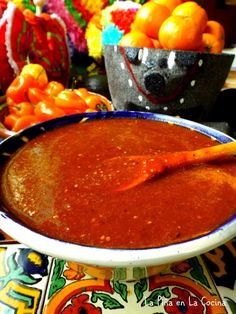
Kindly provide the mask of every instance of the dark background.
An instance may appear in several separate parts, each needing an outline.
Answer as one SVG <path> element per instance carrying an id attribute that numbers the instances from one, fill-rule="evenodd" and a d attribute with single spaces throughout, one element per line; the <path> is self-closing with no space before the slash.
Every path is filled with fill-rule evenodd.
<path id="1" fill-rule="evenodd" d="M 208 14 L 208 18 L 212 20 L 215 20 L 219 22 L 223 25 L 225 30 L 226 48 L 229 48 L 235 46 L 236 48 L 236 2 L 235 0 L 235 5 L 227 5 L 225 0 L 202 0 L 201 3 L 206 10 Z"/>

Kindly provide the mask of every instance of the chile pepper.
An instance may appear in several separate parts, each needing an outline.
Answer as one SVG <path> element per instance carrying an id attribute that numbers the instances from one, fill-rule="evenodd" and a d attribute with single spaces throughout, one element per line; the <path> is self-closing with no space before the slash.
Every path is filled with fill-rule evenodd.
<path id="1" fill-rule="evenodd" d="M 44 88 L 46 87 L 48 83 L 48 79 L 46 71 L 40 64 L 35 64 L 31 63 L 24 66 L 21 71 L 20 76 L 26 77 L 29 75 L 31 75 L 37 82 L 38 87 L 40 88 Z"/>
<path id="2" fill-rule="evenodd" d="M 37 83 L 35 80 L 33 76 L 28 74 L 27 76 L 22 76 L 20 75 L 15 78 L 8 88 L 6 92 L 6 95 L 7 97 L 12 99 L 15 103 L 18 103 L 29 100 L 28 99 L 27 94 L 29 88 L 38 84 Z"/>
<path id="3" fill-rule="evenodd" d="M 67 113 L 71 113 L 71 109 L 76 109 L 78 113 L 79 112 L 84 112 L 88 107 L 88 106 L 83 98 L 82 98 L 72 90 L 64 90 L 58 94 L 55 98 L 55 105 L 63 110 Z"/>

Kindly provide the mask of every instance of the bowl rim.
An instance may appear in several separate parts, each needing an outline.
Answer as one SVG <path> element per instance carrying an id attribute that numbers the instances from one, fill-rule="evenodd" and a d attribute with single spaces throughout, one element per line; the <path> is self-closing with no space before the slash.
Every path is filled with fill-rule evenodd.
<path id="1" fill-rule="evenodd" d="M 69 243 L 40 234 L 30 229 L 17 221 L 10 213 L 6 211 L 0 205 L 0 228 L 15 240 L 37 251 L 50 256 L 89 265 L 94 265 L 102 267 L 118 267 L 141 266 L 157 266 L 179 261 L 202 254 L 225 243 L 236 235 L 236 214 L 216 229 L 206 234 L 187 241 L 156 248 L 130 249 L 114 249 L 93 247 Z M 91 119 L 124 118 L 129 117 L 134 118 L 147 119 L 164 122 L 171 123 L 192 129 L 215 139 L 222 143 L 236 141 L 231 137 L 210 127 L 196 122 L 176 117 L 156 113 L 125 111 L 115 111 L 111 112 L 100 112 L 77 114 L 61 117 L 38 124 L 24 130 L 14 135 L 0 143 L 0 154 L 4 154 L 9 146 L 13 143 L 21 141 L 21 146 L 26 138 L 31 138 L 37 136 L 38 134 L 59 126 L 80 121 L 85 118 Z"/>
<path id="2" fill-rule="evenodd" d="M 154 51 L 162 51 L 166 53 L 176 52 L 182 54 L 187 54 L 192 55 L 192 54 L 204 56 L 205 55 L 210 56 L 214 56 L 217 58 L 219 58 L 221 56 L 225 57 L 229 59 L 232 59 L 232 64 L 235 58 L 236 59 L 234 52 L 222 50 L 222 52 L 218 53 L 214 53 L 205 51 L 189 50 L 173 49 L 169 49 L 150 47 L 141 47 L 125 46 L 121 46 L 117 44 L 105 44 L 104 47 L 104 56 L 106 59 L 106 54 L 108 51 L 106 50 L 114 49 L 116 52 L 119 48 L 120 50 L 127 49 L 136 50 L 140 50 L 149 51 L 147 50 Z"/>

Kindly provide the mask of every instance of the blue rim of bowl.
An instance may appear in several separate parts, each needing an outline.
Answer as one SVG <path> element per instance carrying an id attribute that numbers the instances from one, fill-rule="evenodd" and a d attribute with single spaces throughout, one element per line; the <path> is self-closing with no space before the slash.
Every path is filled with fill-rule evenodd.
<path id="1" fill-rule="evenodd" d="M 151 266 L 161 265 L 186 259 L 206 252 L 225 243 L 236 235 L 236 214 L 216 229 L 206 234 L 187 241 L 156 248 L 132 249 L 107 249 L 80 245 L 66 242 L 48 237 L 31 230 L 15 219 L 14 216 L 0 205 L 0 228 L 15 240 L 30 247 L 35 250 L 51 256 L 80 263 L 105 267 Z M 35 125 L 20 132 L 3 141 L 0 145 L 0 161 L 6 159 L 27 141 L 39 135 L 58 127 L 72 123 L 80 122 L 85 119 L 91 120 L 117 118 L 131 118 L 146 119 L 170 123 L 189 128 L 213 138 L 222 143 L 233 141 L 234 139 L 227 135 L 219 131 L 204 125 L 188 120 L 176 117 L 160 114 L 144 112 L 124 111 L 113 111 L 111 112 L 103 112 L 76 114 L 62 117 L 51 120 Z"/>

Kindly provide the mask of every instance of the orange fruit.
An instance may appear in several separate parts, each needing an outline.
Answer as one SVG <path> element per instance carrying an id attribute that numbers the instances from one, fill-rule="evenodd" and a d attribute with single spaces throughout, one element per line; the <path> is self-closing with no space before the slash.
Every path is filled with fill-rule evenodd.
<path id="1" fill-rule="evenodd" d="M 202 40 L 202 33 L 199 27 L 191 17 L 181 16 L 174 16 L 172 15 L 166 19 L 163 23 L 159 31 L 159 40 L 162 47 L 166 49 L 183 50 L 198 50 L 200 44 Z"/>
<path id="2" fill-rule="evenodd" d="M 225 33 L 224 28 L 219 22 L 212 20 L 208 20 L 205 28 L 204 33 L 208 33 L 214 35 L 218 41 L 219 40 L 221 42 L 222 48 L 223 50 L 225 43 Z"/>
<path id="3" fill-rule="evenodd" d="M 140 48 L 145 47 L 150 48 L 154 48 L 154 45 L 152 39 L 150 38 L 145 34 L 137 30 L 131 30 L 130 32 L 125 34 L 121 39 L 119 43 L 120 46 L 136 47 Z"/>
<path id="4" fill-rule="evenodd" d="M 203 51 L 211 53 L 221 53 L 223 48 L 222 45 L 222 41 L 218 39 L 217 38 L 217 37 L 212 34 L 208 33 L 203 33 L 202 38 Z"/>
<path id="5" fill-rule="evenodd" d="M 203 8 L 195 2 L 193 1 L 188 1 L 179 5 L 172 11 L 172 15 L 179 16 L 191 17 L 195 22 L 201 28 L 202 32 L 203 32 L 206 27 L 207 21 L 208 21 L 208 17 L 205 9 Z"/>
<path id="6" fill-rule="evenodd" d="M 137 12 L 135 16 L 134 22 L 132 24 L 131 28 L 134 30 L 138 30 L 144 33 L 148 36 L 153 38 L 156 39 L 158 38 L 158 32 L 160 27 L 163 22 L 170 14 L 171 13 L 169 9 L 165 6 L 161 4 L 158 4 L 152 1 L 149 1 L 142 5 L 138 11 Z"/>
<path id="7" fill-rule="evenodd" d="M 170 10 L 171 13 L 175 7 L 176 7 L 184 1 L 182 0 L 152 0 L 156 3 L 164 5 Z"/>

